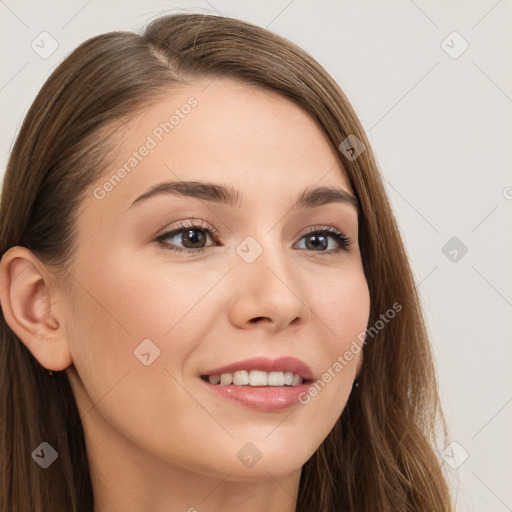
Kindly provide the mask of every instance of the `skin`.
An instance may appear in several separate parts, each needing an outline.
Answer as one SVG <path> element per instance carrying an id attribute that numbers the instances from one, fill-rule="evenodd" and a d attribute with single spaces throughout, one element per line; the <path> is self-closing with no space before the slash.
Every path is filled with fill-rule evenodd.
<path id="1" fill-rule="evenodd" d="M 122 144 L 115 150 L 117 166 L 121 166 L 162 121 L 194 95 L 199 104 L 101 201 L 91 193 L 118 169 L 114 164 L 84 198 L 77 223 L 78 253 L 68 280 L 58 279 L 29 249 L 14 246 L 3 256 L 0 267 L 2 309 L 9 325 L 45 369 L 66 370 L 76 397 L 86 436 L 97 512 L 229 511 L 294 511 L 301 469 L 330 431 L 343 410 L 362 362 L 361 351 L 309 403 L 278 412 L 261 412 L 211 394 L 198 377 L 207 370 L 251 357 L 291 355 L 306 362 L 319 379 L 367 326 L 370 300 L 357 240 L 357 213 L 351 205 L 334 203 L 290 213 L 288 206 L 306 186 L 334 186 L 353 192 L 335 151 L 311 117 L 288 99 L 263 89 L 220 78 L 184 86 L 134 118 L 120 132 Z M 160 195 L 129 209 L 132 202 L 154 184 L 171 180 L 209 181 L 232 186 L 247 198 L 243 210 L 192 198 Z M 155 241 L 157 236 L 187 220 L 201 221 L 219 232 L 218 244 L 208 235 L 205 254 L 176 253 Z M 335 226 L 352 240 L 349 250 L 327 255 L 320 249 L 306 249 L 306 233 L 316 226 Z M 254 262 L 248 264 L 234 249 L 250 235 L 264 250 Z M 146 367 L 133 352 L 148 337 L 160 350 L 160 355 Z M 250 441 L 263 455 L 250 469 L 241 463 L 236 453 Z M 166 241 L 185 249 L 180 235 Z M 329 235 L 329 251 L 340 245 Z"/>

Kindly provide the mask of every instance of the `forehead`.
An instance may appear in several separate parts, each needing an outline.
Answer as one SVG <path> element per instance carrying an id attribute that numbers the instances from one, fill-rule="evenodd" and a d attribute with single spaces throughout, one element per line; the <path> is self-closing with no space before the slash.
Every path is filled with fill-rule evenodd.
<path id="1" fill-rule="evenodd" d="M 117 214 L 127 209 L 136 198 L 158 183 L 166 181 L 193 181 L 223 184 L 238 190 L 245 199 L 244 208 L 257 204 L 273 207 L 293 201 L 298 193 L 307 187 L 332 186 L 351 192 L 350 184 L 336 152 L 323 132 L 310 115 L 290 100 L 271 90 L 224 78 L 208 78 L 169 92 L 169 96 L 145 108 L 125 124 L 115 135 L 121 144 L 113 151 L 113 163 L 94 185 L 93 189 L 101 188 L 104 198 L 100 200 L 91 193 L 86 197 L 85 212 L 93 210 L 100 215 Z"/>

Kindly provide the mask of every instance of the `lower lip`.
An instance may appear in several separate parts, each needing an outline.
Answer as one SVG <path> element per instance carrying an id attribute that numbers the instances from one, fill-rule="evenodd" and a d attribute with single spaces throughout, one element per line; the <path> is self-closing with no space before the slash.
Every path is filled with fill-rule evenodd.
<path id="1" fill-rule="evenodd" d="M 264 412 L 272 412 L 281 411 L 297 405 L 301 404 L 299 398 L 302 394 L 306 395 L 310 384 L 305 383 L 294 386 L 259 387 L 247 386 L 223 385 L 214 385 L 202 379 L 203 384 L 218 396 L 235 401 L 247 407 Z"/>

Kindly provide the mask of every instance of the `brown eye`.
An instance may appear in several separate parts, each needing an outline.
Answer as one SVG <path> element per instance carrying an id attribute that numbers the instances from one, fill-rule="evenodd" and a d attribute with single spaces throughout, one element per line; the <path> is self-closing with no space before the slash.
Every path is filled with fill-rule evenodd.
<path id="1" fill-rule="evenodd" d="M 207 247 L 206 245 L 208 237 L 213 238 L 217 234 L 212 228 L 200 225 L 193 224 L 189 225 L 181 224 L 180 226 L 165 233 L 158 237 L 157 241 L 165 245 L 169 249 L 178 252 L 192 252 L 196 253 L 205 251 Z"/>
<path id="2" fill-rule="evenodd" d="M 188 229 L 184 231 L 182 231 L 181 237 L 181 241 L 187 249 L 194 249 L 203 248 L 206 242 L 207 238 L 202 230 L 194 229 Z"/>
<path id="3" fill-rule="evenodd" d="M 325 227 L 320 229 L 316 228 L 305 235 L 301 238 L 306 240 L 305 249 L 315 252 L 330 254 L 337 253 L 341 251 L 347 251 L 351 241 L 340 231 L 332 227 Z M 329 238 L 336 240 L 338 248 L 328 250 L 329 244 Z"/>

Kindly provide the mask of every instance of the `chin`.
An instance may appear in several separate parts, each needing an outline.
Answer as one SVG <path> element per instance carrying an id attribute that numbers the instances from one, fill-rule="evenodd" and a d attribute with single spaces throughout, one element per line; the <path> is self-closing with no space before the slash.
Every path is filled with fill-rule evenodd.
<path id="1" fill-rule="evenodd" d="M 244 465 L 235 463 L 231 460 L 223 467 L 221 473 L 224 477 L 229 474 L 228 480 L 243 482 L 282 479 L 289 475 L 298 471 L 300 472 L 303 465 L 306 461 L 290 460 L 287 456 L 282 454 L 280 457 L 267 457 L 266 460 L 262 458 L 251 467 L 244 467 Z"/>
<path id="2" fill-rule="evenodd" d="M 252 441 L 237 439 L 235 452 L 224 450 L 222 458 L 224 475 L 231 472 L 230 478 L 247 481 L 257 479 L 279 478 L 300 470 L 305 463 L 314 453 L 318 445 L 304 442 L 304 437 L 288 438 L 275 432 L 270 434 L 267 429 L 260 437 L 252 436 Z M 310 435 L 308 440 L 312 441 Z"/>

